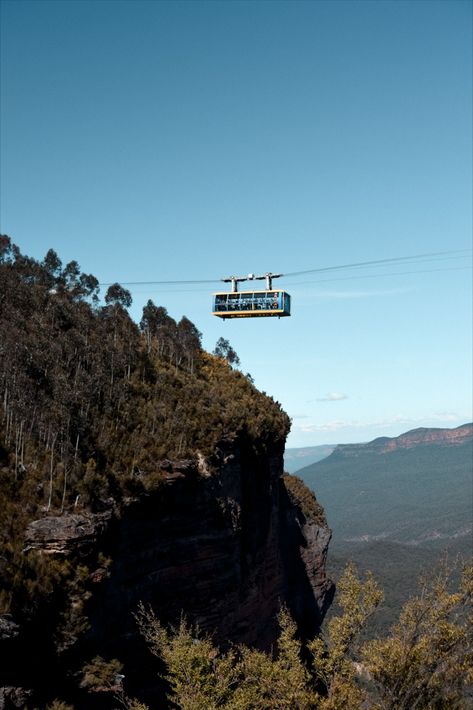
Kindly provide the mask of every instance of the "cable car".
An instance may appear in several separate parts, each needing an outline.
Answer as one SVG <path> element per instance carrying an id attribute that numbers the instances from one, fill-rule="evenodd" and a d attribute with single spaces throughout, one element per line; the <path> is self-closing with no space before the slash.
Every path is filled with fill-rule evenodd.
<path id="1" fill-rule="evenodd" d="M 275 317 L 290 316 L 291 298 L 286 291 L 272 288 L 272 279 L 283 275 L 269 273 L 262 276 L 255 276 L 251 273 L 246 277 L 231 277 L 221 280 L 232 283 L 232 291 L 215 293 L 213 300 L 213 315 L 222 318 Z M 238 281 L 266 279 L 266 290 L 238 291 Z"/>

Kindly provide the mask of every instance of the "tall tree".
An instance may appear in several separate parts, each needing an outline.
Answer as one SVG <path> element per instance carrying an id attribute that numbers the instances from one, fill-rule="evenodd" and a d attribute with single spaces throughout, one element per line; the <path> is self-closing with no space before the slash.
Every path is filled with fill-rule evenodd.
<path id="1" fill-rule="evenodd" d="M 187 361 L 188 368 L 193 372 L 195 359 L 201 348 L 201 339 L 202 335 L 196 327 L 187 317 L 183 316 L 177 326 L 177 330 L 178 342 L 182 348 Z"/>
<path id="2" fill-rule="evenodd" d="M 115 284 L 110 285 L 106 293 L 105 298 L 105 302 L 109 305 L 116 306 L 120 306 L 124 308 L 129 308 L 132 303 L 132 297 L 130 291 L 124 288 L 118 283 L 113 283 Z"/>
<path id="3" fill-rule="evenodd" d="M 240 364 L 240 359 L 236 352 L 230 344 L 228 340 L 220 337 L 217 342 L 215 348 L 213 352 L 214 355 L 224 358 L 230 365 L 238 367 Z"/>

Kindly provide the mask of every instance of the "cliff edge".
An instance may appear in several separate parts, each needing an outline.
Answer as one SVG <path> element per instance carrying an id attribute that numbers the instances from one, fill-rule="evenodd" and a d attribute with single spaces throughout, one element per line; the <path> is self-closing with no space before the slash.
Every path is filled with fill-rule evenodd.
<path id="1" fill-rule="evenodd" d="M 44 634 L 48 631 L 26 627 L 3 644 L 10 661 L 4 671 L 4 686 L 30 689 L 33 698 L 45 697 L 52 685 L 75 699 L 75 707 L 90 707 L 90 696 L 74 686 L 83 665 L 94 657 L 117 658 L 124 664 L 122 684 L 128 694 L 144 695 L 152 708 L 158 678 L 135 625 L 134 615 L 140 602 L 151 607 L 164 623 L 177 623 L 182 614 L 203 632 L 209 633 L 222 648 L 240 642 L 268 650 L 274 645 L 278 633 L 276 617 L 281 604 L 285 604 L 297 622 L 302 637 L 314 636 L 333 597 L 334 588 L 324 569 L 331 534 L 322 510 L 300 480 L 282 473 L 283 446 L 275 445 L 264 455 L 256 453 L 252 440 L 241 436 L 221 444 L 212 461 L 213 474 L 202 475 L 202 460 L 162 461 L 163 482 L 154 490 L 128 501 L 118 515 L 113 511 L 43 517 L 28 524 L 24 555 L 55 558 L 90 569 L 82 587 L 72 594 L 70 607 L 79 609 L 87 627 L 66 634 L 45 654 Z M 21 679 L 14 670 L 21 659 Z M 100 565 L 99 558 L 110 562 Z"/>
<path id="2" fill-rule="evenodd" d="M 105 700 L 92 699 L 86 687 L 84 668 L 115 660 L 117 685 L 136 695 L 157 679 L 133 618 L 140 602 L 151 606 L 163 623 L 174 623 L 184 614 L 222 646 L 242 642 L 269 649 L 276 639 L 275 616 L 281 603 L 288 605 L 303 637 L 312 635 L 319 626 L 334 589 L 325 576 L 325 558 L 330 535 L 325 519 L 302 487 L 283 476 L 283 449 L 291 422 L 279 403 L 256 388 L 251 378 L 232 368 L 228 357 L 207 354 L 201 347 L 201 333 L 184 315 L 177 323 L 163 307 L 147 301 L 139 325 L 128 316 L 131 294 L 117 283 L 110 286 L 100 306 L 98 280 L 71 262 L 63 268 L 58 255 L 50 249 L 41 263 L 26 256 L 5 236 L 0 236 L 0 504 L 0 651 L 4 660 L 0 669 L 0 707 L 43 707 L 59 698 L 72 702 L 75 708 L 108 707 Z"/>
<path id="3" fill-rule="evenodd" d="M 467 423 L 453 429 L 439 428 L 417 428 L 404 433 L 396 437 L 380 437 L 370 442 L 354 444 L 342 444 L 337 446 L 333 452 L 333 456 L 344 457 L 358 456 L 366 454 L 385 454 L 394 451 L 422 446 L 436 445 L 441 446 L 458 446 L 473 441 L 473 423 Z"/>

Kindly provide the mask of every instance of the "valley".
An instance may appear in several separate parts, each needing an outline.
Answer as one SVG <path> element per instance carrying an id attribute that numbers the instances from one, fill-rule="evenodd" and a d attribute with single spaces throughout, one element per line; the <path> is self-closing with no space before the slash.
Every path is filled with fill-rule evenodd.
<path id="1" fill-rule="evenodd" d="M 385 601 L 372 621 L 372 634 L 379 628 L 385 630 L 394 621 L 407 598 L 416 592 L 419 574 L 431 572 L 445 555 L 452 563 L 457 557 L 468 559 L 472 550 L 472 510 L 473 428 L 470 423 L 456 429 L 435 429 L 415 430 L 393 439 L 382 438 L 366 444 L 342 445 L 336 448 L 331 455 L 296 472 L 314 492 L 327 513 L 328 522 L 333 532 L 328 561 L 328 572 L 336 582 L 349 559 L 353 560 L 360 570 L 371 570 L 385 590 Z"/>

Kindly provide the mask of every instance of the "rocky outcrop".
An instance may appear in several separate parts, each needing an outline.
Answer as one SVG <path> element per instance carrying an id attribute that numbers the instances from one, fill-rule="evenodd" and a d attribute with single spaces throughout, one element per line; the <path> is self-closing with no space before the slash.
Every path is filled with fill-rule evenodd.
<path id="1" fill-rule="evenodd" d="M 0 710 L 12 710 L 18 708 L 18 710 L 23 710 L 28 707 L 30 699 L 34 691 L 18 687 L 5 686 L 0 688 Z"/>
<path id="2" fill-rule="evenodd" d="M 6 641 L 12 640 L 17 638 L 19 633 L 19 626 L 13 620 L 10 614 L 4 614 L 0 616 L 0 641 Z"/>
<path id="3" fill-rule="evenodd" d="M 321 622 L 331 587 L 325 575 L 325 560 L 330 532 L 310 524 L 289 499 L 282 481 L 282 448 L 264 455 L 257 455 L 247 441 L 240 440 L 219 451 L 220 465 L 214 474 L 203 478 L 196 467 L 181 462 L 165 470 L 165 484 L 145 499 L 135 500 L 112 526 L 108 554 L 114 560 L 109 577 L 94 596 L 91 613 L 94 636 L 102 642 L 116 644 L 134 633 L 133 611 L 139 601 L 152 606 L 163 621 L 175 621 L 183 612 L 204 631 L 212 633 L 218 643 L 242 642 L 268 648 L 275 640 L 275 618 L 281 602 L 286 602 L 293 610 L 300 625 L 312 629 Z M 299 567 L 296 586 L 293 570 L 297 560 Z M 103 609 L 110 610 L 109 618 L 104 620 Z M 120 630 L 116 626 L 116 617 L 121 619 Z"/>
<path id="4" fill-rule="evenodd" d="M 283 505 L 285 523 L 282 527 L 285 536 L 281 542 L 282 558 L 284 562 L 285 584 L 285 594 L 284 599 L 290 610 L 292 615 L 298 622 L 302 635 L 308 638 L 313 636 L 320 626 L 322 620 L 332 601 L 335 589 L 331 580 L 327 577 L 325 568 L 328 548 L 331 537 L 331 531 L 327 526 L 307 518 L 301 507 L 294 502 L 294 495 L 288 499 L 289 505 Z"/>
<path id="5" fill-rule="evenodd" d="M 368 453 L 383 454 L 402 449 L 409 449 L 417 446 L 430 445 L 454 446 L 463 444 L 473 440 L 473 424 L 469 423 L 453 429 L 431 428 L 418 428 L 407 432 L 397 437 L 392 438 L 388 437 L 381 437 L 367 443 L 338 445 L 334 451 L 334 455 L 347 457 L 356 456 Z"/>
<path id="6" fill-rule="evenodd" d="M 44 554 L 86 562 L 88 558 L 96 560 L 98 550 L 112 562 L 107 570 L 93 569 L 89 576 L 86 610 L 90 625 L 87 633 L 78 639 L 73 654 L 86 660 L 98 654 L 106 658 L 117 657 L 125 663 L 126 691 L 135 692 L 146 685 L 149 668 L 133 616 L 140 602 L 151 606 L 163 622 L 175 622 L 183 613 L 204 632 L 209 632 L 220 646 L 241 642 L 268 649 L 273 645 L 277 636 L 277 613 L 281 603 L 286 604 L 297 622 L 303 636 L 312 635 L 320 624 L 333 595 L 333 584 L 326 577 L 325 562 L 331 533 L 324 522 L 308 519 L 293 496 L 289 496 L 283 478 L 283 446 L 274 446 L 267 452 L 257 453 L 252 442 L 242 437 L 234 441 L 223 443 L 210 463 L 201 459 L 160 463 L 160 485 L 128 501 L 118 514 L 111 511 L 95 514 L 49 516 L 30 524 L 24 554 Z"/>
<path id="7" fill-rule="evenodd" d="M 31 550 L 37 550 L 45 553 L 66 556 L 76 555 L 80 557 L 87 557 L 94 551 L 108 526 L 112 513 L 108 511 L 100 514 L 71 514 L 59 516 L 49 516 L 32 522 L 27 528 L 25 553 Z"/>

